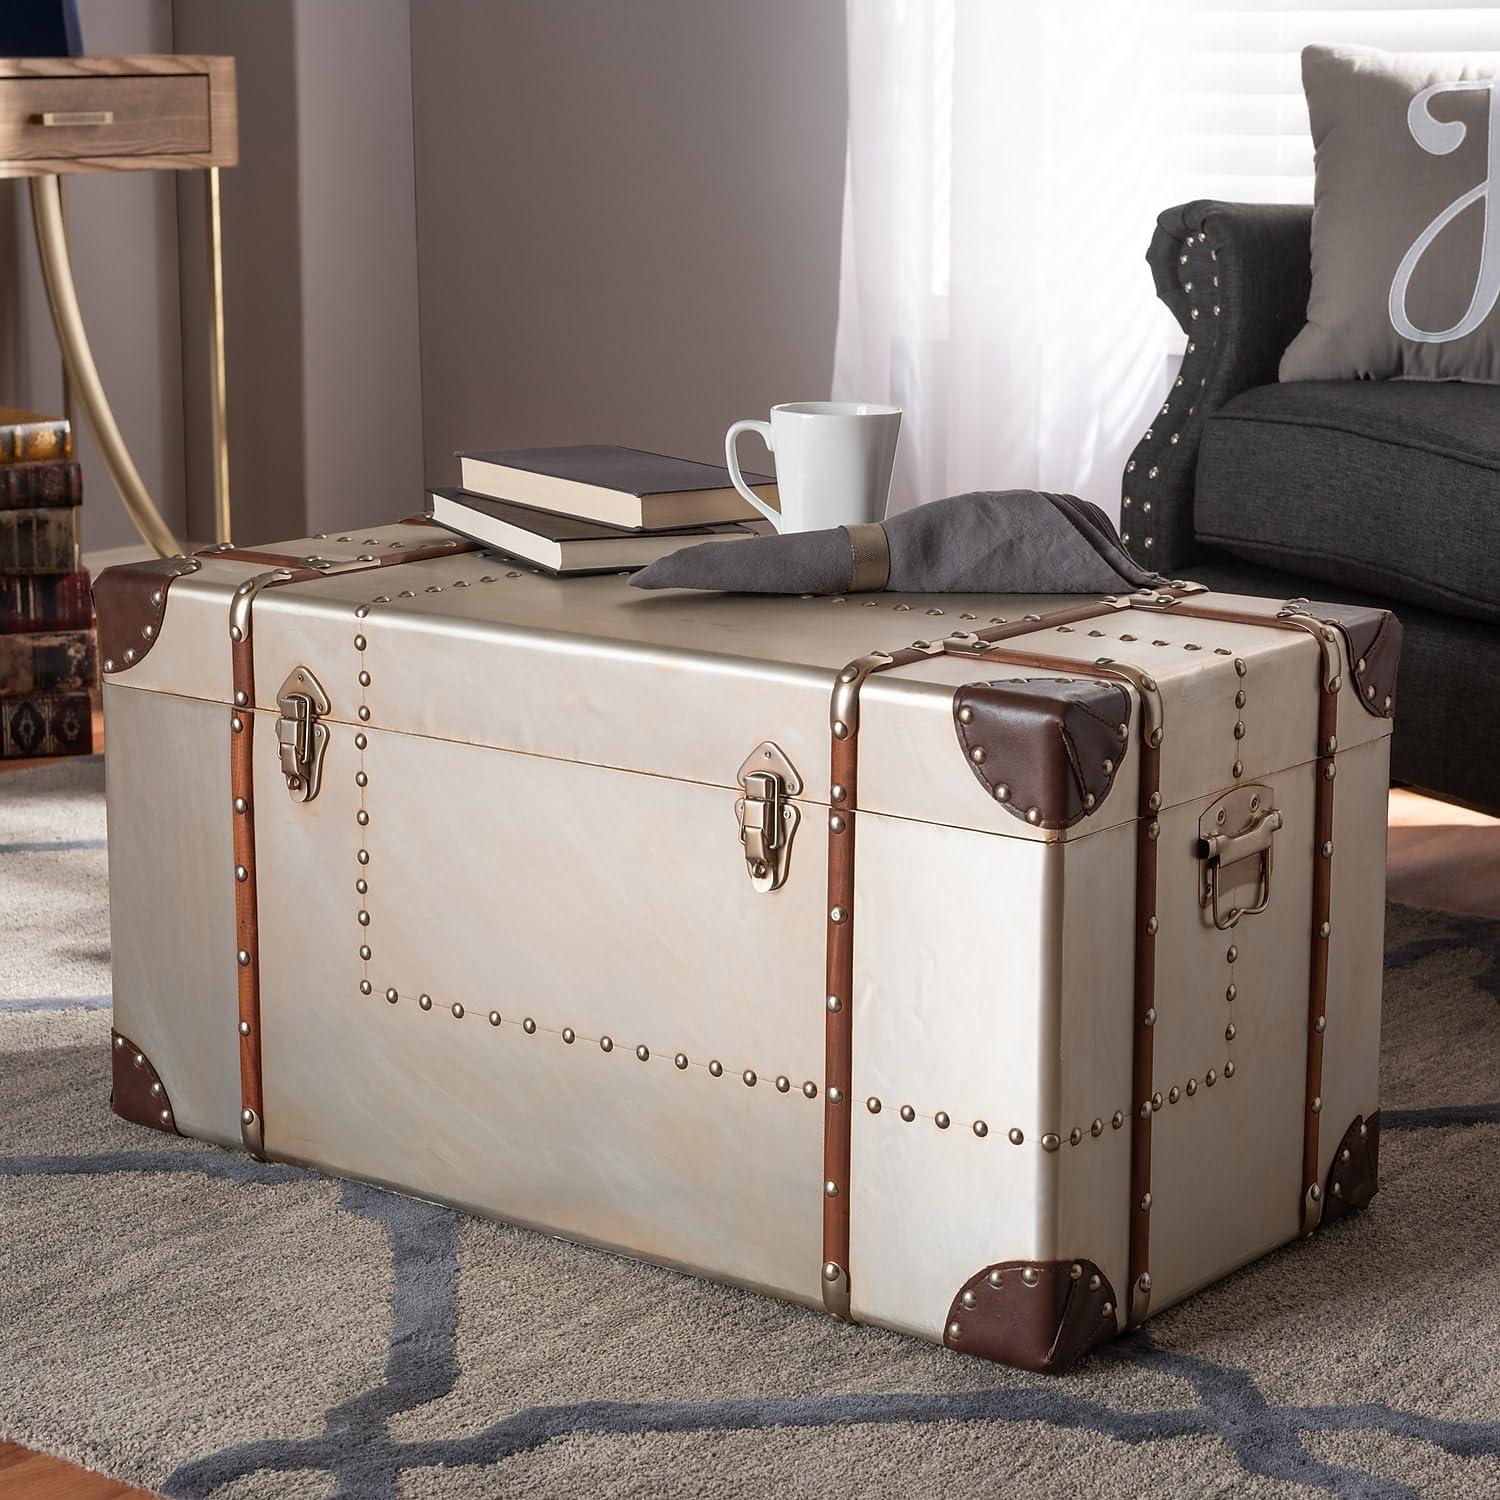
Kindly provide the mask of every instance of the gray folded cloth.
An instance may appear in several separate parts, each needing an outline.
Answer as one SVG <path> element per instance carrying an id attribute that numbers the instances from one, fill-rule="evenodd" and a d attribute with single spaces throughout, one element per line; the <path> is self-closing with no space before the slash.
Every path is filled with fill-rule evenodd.
<path id="1" fill-rule="evenodd" d="M 1112 524 L 1098 507 L 1072 496 L 1014 490 L 970 493 L 935 501 L 895 515 L 882 523 L 729 542 L 710 542 L 679 549 L 633 574 L 631 585 L 645 589 L 677 588 L 772 594 L 835 594 L 881 590 L 917 593 L 1070 593 L 1113 592 L 1164 586 L 1167 580 L 1133 562 Z"/>

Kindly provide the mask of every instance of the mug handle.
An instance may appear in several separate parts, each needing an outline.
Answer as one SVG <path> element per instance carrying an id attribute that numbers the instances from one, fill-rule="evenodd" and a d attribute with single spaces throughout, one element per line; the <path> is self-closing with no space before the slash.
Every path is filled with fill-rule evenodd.
<path id="1" fill-rule="evenodd" d="M 744 432 L 754 432 L 760 435 L 768 450 L 774 454 L 772 427 L 769 422 L 754 420 L 740 420 L 732 424 L 727 431 L 725 441 L 726 466 L 734 486 L 738 493 L 768 519 L 779 532 L 782 528 L 782 516 L 753 493 L 744 480 L 737 457 L 737 437 Z"/>

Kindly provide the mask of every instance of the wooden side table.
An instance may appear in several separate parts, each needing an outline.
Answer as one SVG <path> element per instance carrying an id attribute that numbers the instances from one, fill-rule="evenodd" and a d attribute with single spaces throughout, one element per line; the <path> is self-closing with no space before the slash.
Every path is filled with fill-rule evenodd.
<path id="1" fill-rule="evenodd" d="M 76 392 L 125 507 L 144 539 L 165 556 L 182 550 L 144 484 L 121 435 L 100 380 L 84 328 L 68 252 L 60 177 L 66 173 L 206 169 L 211 302 L 210 339 L 216 540 L 229 541 L 231 527 L 226 414 L 222 254 L 219 168 L 236 164 L 238 152 L 234 59 L 225 57 L 168 55 L 107 58 L 79 57 L 0 60 L 0 178 L 28 178 L 37 242 L 49 303 L 70 389 Z"/>

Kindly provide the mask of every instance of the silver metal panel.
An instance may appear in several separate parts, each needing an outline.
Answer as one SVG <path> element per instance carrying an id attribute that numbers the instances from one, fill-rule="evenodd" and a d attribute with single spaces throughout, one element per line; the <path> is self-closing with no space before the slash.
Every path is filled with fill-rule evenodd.
<path id="1" fill-rule="evenodd" d="M 1061 849 L 1050 846 L 863 813 L 857 823 L 851 1180 L 851 1300 L 854 1317 L 941 1341 L 948 1308 L 962 1281 L 996 1258 L 1047 1256 L 1054 1240 L 1054 1161 L 1038 1145 L 1057 1108 L 1055 1033 L 1060 980 L 1060 921 L 1064 886 Z M 1024 1146 L 1012 1146 L 1007 1132 L 1022 1129 Z M 975 1120 L 985 1121 L 985 1137 L 974 1134 Z M 940 1111 L 950 1118 L 946 1130 L 935 1122 Z M 901 1115 L 904 1104 L 916 1113 L 909 1123 Z"/>
<path id="2" fill-rule="evenodd" d="M 1131 823 L 1064 845 L 1062 899 L 1058 935 L 1062 983 L 1057 1038 L 1048 1058 L 1056 1070 L 1057 1111 L 1042 1127 L 1057 1133 L 1058 1206 L 1056 1238 L 1047 1259 L 1093 1260 L 1123 1300 L 1128 1284 L 1129 1227 L 1127 1206 L 1130 1148 L 1136 829 Z"/>
<path id="3" fill-rule="evenodd" d="M 1379 1057 L 1385 899 L 1389 738 L 1385 738 L 1338 755 L 1335 793 L 1328 996 L 1320 1135 L 1320 1180 L 1325 1183 L 1342 1136 L 1357 1115 L 1368 1117 L 1379 1105 Z"/>
<path id="4" fill-rule="evenodd" d="M 278 789 L 273 735 L 259 734 L 262 997 L 266 1140 L 270 1152 L 820 1305 L 822 989 L 826 820 L 807 808 L 786 887 L 771 897 L 755 894 L 746 875 L 731 793 L 723 789 L 372 731 L 362 761 L 349 729 L 338 729 L 326 755 L 323 793 L 311 804 L 294 803 Z M 370 863 L 357 863 L 362 795 Z"/>
<path id="5" fill-rule="evenodd" d="M 103 696 L 108 752 L 106 761 L 114 1026 L 145 1051 L 167 1090 L 179 1131 L 228 1145 L 239 1145 L 235 946 L 229 776 L 228 713 L 219 706 L 105 681 Z"/>
<path id="6" fill-rule="evenodd" d="M 1303 766 L 1265 779 L 1284 824 L 1274 838 L 1272 885 L 1268 909 L 1220 932 L 1199 900 L 1202 867 L 1196 851 L 1199 817 L 1208 802 L 1180 807 L 1162 815 L 1158 852 L 1157 1022 L 1155 1028 L 1155 1089 L 1161 1096 L 1152 1131 L 1151 1275 L 1153 1312 L 1297 1235 L 1299 1228 L 1314 841 L 1315 767 Z"/>

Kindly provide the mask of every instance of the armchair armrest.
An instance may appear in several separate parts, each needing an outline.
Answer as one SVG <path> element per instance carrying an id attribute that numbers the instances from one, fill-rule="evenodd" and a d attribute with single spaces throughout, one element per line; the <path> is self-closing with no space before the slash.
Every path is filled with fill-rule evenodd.
<path id="1" fill-rule="evenodd" d="M 1121 532 L 1130 551 L 1144 565 L 1164 573 L 1182 569 L 1194 556 L 1193 496 L 1196 465 L 1204 423 L 1213 412 L 1244 390 L 1277 381 L 1280 356 L 1305 321 L 1310 281 L 1311 208 L 1304 205 L 1241 205 L 1199 200 L 1161 213 L 1147 256 L 1158 294 L 1189 337 L 1183 363 L 1167 399 L 1127 462 L 1122 488 Z"/>

